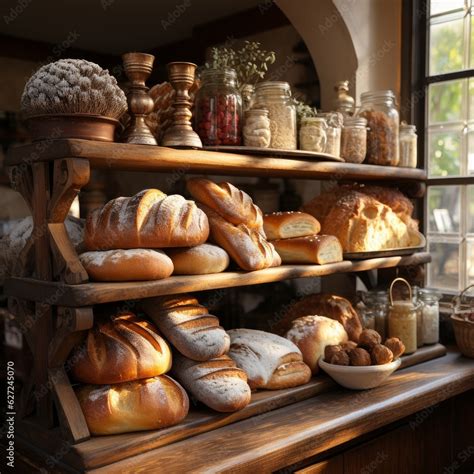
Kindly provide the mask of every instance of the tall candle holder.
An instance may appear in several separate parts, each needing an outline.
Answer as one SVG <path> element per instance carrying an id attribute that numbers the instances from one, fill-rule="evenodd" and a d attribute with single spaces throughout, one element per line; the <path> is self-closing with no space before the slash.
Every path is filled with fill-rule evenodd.
<path id="1" fill-rule="evenodd" d="M 122 141 L 127 143 L 151 145 L 158 145 L 156 140 L 145 121 L 146 116 L 152 112 L 154 104 L 152 99 L 148 94 L 148 89 L 145 83 L 152 71 L 155 56 L 145 53 L 131 52 L 122 55 L 124 69 L 127 76 L 131 83 L 130 89 L 127 94 L 128 109 L 130 117 L 130 121 L 125 130 L 122 136 Z"/>
<path id="2" fill-rule="evenodd" d="M 190 109 L 192 104 L 190 100 L 189 91 L 195 80 L 195 76 L 196 64 L 185 62 L 172 62 L 167 65 L 169 80 L 176 92 L 174 103 L 173 123 L 166 131 L 162 140 L 162 146 L 202 148 L 202 143 L 197 133 L 192 129 L 191 122 L 192 114 Z"/>

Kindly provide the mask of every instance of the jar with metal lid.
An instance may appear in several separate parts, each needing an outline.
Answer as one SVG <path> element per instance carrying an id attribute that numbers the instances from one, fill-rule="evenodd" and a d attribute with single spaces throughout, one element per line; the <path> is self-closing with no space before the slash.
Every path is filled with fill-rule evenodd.
<path id="1" fill-rule="evenodd" d="M 399 114 L 395 104 L 395 94 L 389 90 L 384 91 L 366 92 L 361 95 L 361 107 L 357 115 L 363 117 L 367 120 L 368 128 L 366 162 L 372 164 L 392 166 L 397 166 L 399 163 Z"/>
<path id="2" fill-rule="evenodd" d="M 420 308 L 420 303 L 414 303 L 410 285 L 404 278 L 396 278 L 391 285 L 389 294 L 390 298 L 388 325 L 388 337 L 398 337 L 405 346 L 405 354 L 414 353 L 417 349 L 417 312 Z M 404 282 L 409 288 L 409 300 L 393 300 L 392 292 L 394 284 L 399 281 Z"/>
<path id="3" fill-rule="evenodd" d="M 381 335 L 382 339 L 385 339 L 387 334 L 387 326 L 388 304 L 388 292 L 375 290 L 362 293 L 362 300 L 368 311 L 373 312 L 374 322 L 374 329 Z"/>
<path id="4" fill-rule="evenodd" d="M 327 140 L 327 124 L 325 119 L 320 117 L 305 117 L 301 119 L 299 135 L 299 141 L 300 149 L 303 150 L 322 153 L 325 149 Z"/>
<path id="5" fill-rule="evenodd" d="M 204 69 L 201 74 L 202 84 L 195 97 L 195 129 L 202 141 L 203 145 L 241 145 L 241 129 L 242 101 L 241 96 L 236 87 L 236 72 L 232 69 Z"/>
<path id="6" fill-rule="evenodd" d="M 346 117 L 344 120 L 344 124 L 342 129 L 341 144 L 341 156 L 346 162 L 355 163 L 361 163 L 364 161 L 366 153 L 367 137 L 367 120 L 362 117 Z"/>
<path id="7" fill-rule="evenodd" d="M 405 121 L 400 124 L 400 134 L 399 138 L 400 146 L 400 159 L 399 166 L 402 167 L 417 168 L 417 141 L 416 126 L 407 124 Z"/>
<path id="8" fill-rule="evenodd" d="M 291 90 L 290 86 L 287 82 L 277 81 L 267 81 L 256 84 L 255 92 L 256 90 L 255 108 L 264 108 L 268 110 L 269 114 L 271 133 L 271 137 L 270 148 L 293 150 L 297 149 L 297 138 L 296 109 L 291 97 Z"/>
<path id="9" fill-rule="evenodd" d="M 318 113 L 316 117 L 321 117 L 325 119 L 327 124 L 327 128 L 326 132 L 327 138 L 325 147 L 324 152 L 338 157 L 340 156 L 341 148 L 341 134 L 343 123 L 343 115 L 338 112 L 330 112 L 326 113 Z"/>
<path id="10" fill-rule="evenodd" d="M 248 146 L 266 148 L 270 146 L 271 136 L 270 123 L 268 110 L 264 109 L 250 109 L 245 112 L 245 120 L 243 130 L 244 145 Z"/>
<path id="11" fill-rule="evenodd" d="M 421 303 L 422 311 L 423 340 L 423 344 L 436 344 L 439 340 L 439 301 L 441 297 L 440 293 L 434 290 L 426 289 L 420 289 L 418 292 L 418 297 Z"/>
<path id="12" fill-rule="evenodd" d="M 360 318 L 362 325 L 363 329 L 375 329 L 375 313 L 373 309 L 365 305 L 363 301 L 360 301 L 356 304 L 355 309 Z"/>

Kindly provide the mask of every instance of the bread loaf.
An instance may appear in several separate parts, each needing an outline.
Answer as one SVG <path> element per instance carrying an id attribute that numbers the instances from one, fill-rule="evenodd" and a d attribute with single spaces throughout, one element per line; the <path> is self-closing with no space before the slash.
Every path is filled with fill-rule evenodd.
<path id="1" fill-rule="evenodd" d="M 296 345 L 302 353 L 304 362 L 309 366 L 313 374 L 319 373 L 319 358 L 324 355 L 325 347 L 329 345 L 335 345 L 343 343 L 349 339 L 343 326 L 339 322 L 323 316 L 313 315 L 309 315 L 294 320 L 290 329 L 285 336 Z"/>
<path id="2" fill-rule="evenodd" d="M 340 296 L 328 294 L 313 294 L 305 297 L 290 306 L 287 310 L 283 318 L 276 327 L 276 332 L 283 335 L 291 326 L 292 321 L 302 316 L 318 314 L 335 320 L 341 323 L 348 334 L 349 340 L 357 342 L 362 331 L 362 324 L 358 314 L 348 300 Z"/>
<path id="3" fill-rule="evenodd" d="M 224 219 L 215 212 L 203 205 L 201 205 L 208 217 L 211 230 L 211 239 L 227 251 L 230 256 L 243 270 L 252 271 L 280 265 L 281 260 L 274 248 L 272 244 L 267 241 L 261 233 L 251 229 L 244 224 L 234 225 Z"/>
<path id="4" fill-rule="evenodd" d="M 194 202 L 185 200 L 182 196 L 176 195 L 167 196 L 159 190 L 149 189 L 141 192 L 132 197 L 122 197 L 109 201 L 105 206 L 90 213 L 87 219 L 85 231 L 85 245 L 88 250 L 99 250 L 144 248 L 187 247 L 202 244 L 207 240 L 209 233 L 209 225 L 206 215 L 196 206 Z"/>
<path id="5" fill-rule="evenodd" d="M 180 382 L 195 398 L 214 410 L 221 412 L 232 412 L 240 410 L 247 406 L 251 398 L 251 391 L 247 381 L 247 377 L 244 371 L 236 367 L 235 363 L 226 355 L 203 362 L 197 362 L 179 355 L 177 355 L 173 365 L 173 373 Z"/>
<path id="6" fill-rule="evenodd" d="M 205 243 L 195 247 L 187 248 L 169 249 L 167 252 L 174 266 L 174 274 L 181 275 L 192 275 L 216 273 L 222 272 L 229 266 L 229 256 L 225 250 L 215 245 Z"/>
<path id="7" fill-rule="evenodd" d="M 76 391 L 77 396 L 91 434 L 96 435 L 109 435 L 136 431 L 160 429 L 178 424 L 186 417 L 189 409 L 189 399 L 183 388 L 177 382 L 165 375 L 112 385 L 88 385 L 79 387 Z"/>
<path id="8" fill-rule="evenodd" d="M 315 236 L 301 237 L 286 239 L 276 240 L 272 242 L 283 263 L 298 263 L 317 264 L 321 265 L 343 261 L 343 254 L 341 245 L 336 237 L 329 235 L 313 235 Z"/>
<path id="9" fill-rule="evenodd" d="M 278 239 L 284 239 L 314 235 L 319 233 L 321 227 L 319 221 L 309 214 L 301 212 L 275 212 L 277 213 L 267 214 L 264 217 L 264 230 L 267 239 L 271 241 Z"/>
<path id="10" fill-rule="evenodd" d="M 188 295 L 184 295 L 184 300 L 190 303 L 184 305 L 177 301 L 175 305 L 169 304 L 168 297 L 144 299 L 142 305 L 143 310 L 154 322 L 172 345 L 183 355 L 193 360 L 204 361 L 224 354 L 228 351 L 230 343 L 229 337 L 225 331 L 220 325 L 217 317 L 209 314 L 207 308 L 198 304 L 197 300 L 191 300 Z M 172 296 L 171 301 L 176 300 L 176 296 Z"/>
<path id="11" fill-rule="evenodd" d="M 88 274 L 91 280 L 100 281 L 127 281 L 156 280 L 166 278 L 172 274 L 174 269 L 172 260 L 163 252 L 159 250 L 143 249 L 129 249 L 125 250 L 119 249 L 118 250 L 98 251 L 94 251 L 86 252 L 80 255 L 80 260 Z"/>
<path id="12" fill-rule="evenodd" d="M 263 388 L 268 389 L 280 389 L 294 387 L 307 383 L 311 377 L 311 370 L 303 361 L 302 355 L 297 346 L 287 339 L 267 332 L 250 329 L 235 329 L 227 331 L 232 341 L 228 354 L 247 375 L 250 388 L 255 389 Z"/>
<path id="13" fill-rule="evenodd" d="M 87 333 L 85 340 L 72 351 L 70 358 L 71 374 L 76 381 L 92 384 L 112 384 L 160 375 L 165 373 L 171 368 L 171 352 L 166 342 L 158 333 L 154 325 L 145 320 L 138 317 L 131 313 L 119 315 L 97 323 Z"/>
<path id="14" fill-rule="evenodd" d="M 224 182 L 218 184 L 206 179 L 196 178 L 187 180 L 187 189 L 195 200 L 211 209 L 227 221 L 235 225 L 244 224 L 249 228 L 262 232 L 263 226 L 263 219 L 261 210 L 254 204 L 250 196 L 230 183 Z"/>

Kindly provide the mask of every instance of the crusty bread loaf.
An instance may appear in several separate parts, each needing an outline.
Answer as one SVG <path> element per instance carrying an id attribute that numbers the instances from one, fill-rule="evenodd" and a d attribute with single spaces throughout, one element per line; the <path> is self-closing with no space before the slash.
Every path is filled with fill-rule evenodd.
<path id="1" fill-rule="evenodd" d="M 281 321 L 276 325 L 275 330 L 278 334 L 283 334 L 288 331 L 291 326 L 292 321 L 302 316 L 318 314 L 335 320 L 341 323 L 346 331 L 350 340 L 358 342 L 360 334 L 362 330 L 362 324 L 358 314 L 348 300 L 340 296 L 322 293 L 309 295 L 301 299 L 289 307 Z"/>
<path id="2" fill-rule="evenodd" d="M 80 260 L 88 274 L 91 280 L 100 281 L 127 281 L 156 280 L 166 278 L 172 274 L 174 269 L 172 260 L 163 252 L 159 250 L 145 249 L 116 249 L 118 250 L 96 251 L 92 251 L 86 252 L 80 255 Z"/>
<path id="3" fill-rule="evenodd" d="M 311 370 L 303 361 L 302 355 L 297 346 L 287 339 L 268 332 L 250 329 L 235 329 L 227 331 L 232 341 L 228 354 L 247 375 L 250 388 L 255 389 L 263 388 L 268 389 L 280 389 L 294 387 L 307 383 L 311 377 Z"/>
<path id="4" fill-rule="evenodd" d="M 130 313 L 126 313 L 98 322 L 88 332 L 85 340 L 72 351 L 70 358 L 71 373 L 74 379 L 80 382 L 92 384 L 112 384 L 160 375 L 165 373 L 171 368 L 171 352 L 166 342 L 158 333 L 154 325 L 149 322 Z"/>
<path id="5" fill-rule="evenodd" d="M 90 213 L 87 219 L 85 233 L 85 245 L 88 250 L 98 250 L 144 248 L 187 247 L 202 244 L 207 240 L 209 233 L 209 225 L 206 215 L 196 205 L 193 201 L 187 201 L 182 196 L 176 195 L 167 196 L 157 189 L 148 189 L 141 192 L 132 197 L 122 197 L 111 200 L 105 206 Z"/>
<path id="6" fill-rule="evenodd" d="M 230 183 L 224 182 L 218 184 L 206 179 L 198 178 L 192 178 L 187 181 L 187 189 L 196 201 L 207 206 L 227 221 L 235 225 L 244 224 L 249 228 L 262 232 L 263 226 L 263 219 L 261 210 L 254 204 L 250 196 Z"/>
<path id="7" fill-rule="evenodd" d="M 169 299 L 177 301 L 175 296 L 144 299 L 141 305 L 144 311 L 154 322 L 172 345 L 183 355 L 193 360 L 204 361 L 224 354 L 228 351 L 230 343 L 229 337 L 225 331 L 220 325 L 217 317 L 209 314 L 208 309 L 196 302 L 183 305 L 178 300 L 175 305 L 169 304 Z M 183 301 L 189 301 L 190 297 L 184 294 Z"/>
<path id="8" fill-rule="evenodd" d="M 247 377 L 244 371 L 238 368 L 232 359 L 225 355 L 203 362 L 197 362 L 179 355 L 177 355 L 174 362 L 172 370 L 174 375 L 177 379 L 195 398 L 214 410 L 221 412 L 232 412 L 240 410 L 247 406 L 251 398 L 251 391 L 247 381 Z"/>
<path id="9" fill-rule="evenodd" d="M 278 239 L 284 239 L 314 235 L 319 233 L 321 227 L 319 221 L 309 214 L 301 212 L 276 212 L 274 213 L 264 215 L 264 230 L 267 239 L 271 241 Z"/>
<path id="10" fill-rule="evenodd" d="M 80 386 L 76 391 L 77 396 L 91 434 L 96 435 L 109 435 L 136 431 L 160 429 L 178 424 L 186 417 L 189 409 L 189 399 L 184 389 L 177 382 L 165 375 L 112 385 L 92 385 Z"/>
<path id="11" fill-rule="evenodd" d="M 216 273 L 222 272 L 229 266 L 229 256 L 225 250 L 215 245 L 206 243 L 194 247 L 186 248 L 168 249 L 167 253 L 171 259 L 174 266 L 174 274 L 181 275 L 192 275 Z"/>
<path id="12" fill-rule="evenodd" d="M 343 254 L 342 247 L 337 237 L 330 235 L 315 235 L 313 236 L 301 237 L 286 239 L 276 240 L 272 242 L 283 263 L 297 263 L 318 264 L 320 265 L 339 262 L 343 260 Z"/>
<path id="13" fill-rule="evenodd" d="M 211 231 L 211 239 L 227 251 L 230 256 L 243 270 L 252 271 L 280 265 L 281 261 L 272 244 L 267 241 L 262 234 L 249 228 L 244 224 L 234 225 L 224 219 L 215 212 L 206 206 L 199 205 L 206 213 L 208 217 Z"/>
<path id="14" fill-rule="evenodd" d="M 319 371 L 319 359 L 324 353 L 325 347 L 329 345 L 335 345 L 347 342 L 348 338 L 347 334 L 343 326 L 339 322 L 323 316 L 313 315 L 308 315 L 294 320 L 290 329 L 286 334 L 287 338 L 298 346 L 303 356 L 303 360 L 310 368 L 314 375 Z"/>

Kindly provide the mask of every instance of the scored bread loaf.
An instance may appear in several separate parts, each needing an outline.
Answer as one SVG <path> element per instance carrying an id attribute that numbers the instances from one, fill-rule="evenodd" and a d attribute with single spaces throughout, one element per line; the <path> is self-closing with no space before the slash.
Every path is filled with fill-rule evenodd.
<path id="1" fill-rule="evenodd" d="M 187 189 L 195 200 L 211 209 L 227 221 L 235 225 L 244 224 L 251 229 L 263 232 L 263 219 L 261 210 L 253 202 L 252 198 L 246 193 L 227 182 L 223 182 L 218 184 L 206 179 L 198 178 L 192 178 L 187 181 Z"/>
<path id="2" fill-rule="evenodd" d="M 141 305 L 144 311 L 154 322 L 170 343 L 183 355 L 193 360 L 204 361 L 222 355 L 228 351 L 231 339 L 220 325 L 217 317 L 209 314 L 207 309 L 196 301 L 185 294 L 183 298 L 186 304 L 182 304 L 175 296 L 144 299 Z M 169 303 L 170 300 L 176 304 Z"/>
<path id="3" fill-rule="evenodd" d="M 167 343 L 159 334 L 155 326 L 147 321 L 130 313 L 126 313 L 99 322 L 87 332 L 85 340 L 73 349 L 70 358 L 71 373 L 74 379 L 80 382 L 92 384 L 113 384 L 143 378 L 152 377 L 166 373 L 171 367 L 171 353 Z"/>
<path id="4" fill-rule="evenodd" d="M 235 329 L 227 331 L 232 341 L 228 355 L 247 375 L 250 388 L 255 389 L 263 388 L 268 389 L 279 389 L 295 387 L 307 383 L 311 377 L 311 370 L 303 361 L 302 355 L 297 346 L 287 339 L 267 332 L 250 329 Z"/>
<path id="5" fill-rule="evenodd" d="M 142 248 L 185 247 L 198 245 L 203 243 L 207 240 L 209 233 L 209 226 L 207 218 L 203 211 L 199 209 L 193 201 L 189 201 L 178 195 L 167 196 L 157 189 L 149 189 L 140 192 L 132 197 L 122 197 L 111 200 L 103 208 L 97 209 L 90 213 L 87 219 L 85 231 L 85 245 L 88 250 L 100 250 Z"/>
<path id="6" fill-rule="evenodd" d="M 324 265 L 325 264 L 340 262 L 343 260 L 343 253 L 341 245 L 337 237 L 330 235 L 312 235 L 314 236 L 301 237 L 286 239 L 276 240 L 272 242 L 283 263 L 303 263 Z"/>
<path id="7" fill-rule="evenodd" d="M 324 353 L 325 347 L 329 345 L 337 345 L 348 341 L 347 333 L 341 323 L 323 316 L 313 315 L 308 315 L 294 320 L 290 329 L 285 336 L 296 345 L 300 350 L 303 356 L 303 360 L 310 368 L 313 374 L 319 373 L 319 359 Z"/>
<path id="8" fill-rule="evenodd" d="M 313 294 L 305 297 L 290 306 L 282 319 L 278 324 L 274 330 L 279 334 L 284 334 L 291 326 L 292 321 L 302 316 L 318 314 L 335 320 L 341 323 L 348 334 L 349 340 L 357 342 L 362 331 L 362 324 L 358 314 L 348 300 L 340 296 L 322 293 L 324 294 Z"/>
<path id="9" fill-rule="evenodd" d="M 226 355 L 211 359 L 207 361 L 201 362 L 194 361 L 180 355 L 176 355 L 172 369 L 174 375 L 177 379 L 195 398 L 214 410 L 221 412 L 232 412 L 240 410 L 247 406 L 251 398 L 251 391 L 247 381 L 247 377 L 244 371 L 237 367 L 234 361 Z"/>
<path id="10" fill-rule="evenodd" d="M 85 417 L 90 432 L 94 435 L 109 435 L 136 431 L 160 429 L 178 424 L 186 417 L 189 409 L 189 399 L 184 389 L 175 381 L 166 375 L 111 385 L 90 385 L 82 386 L 76 389 L 76 394 Z"/>
<path id="11" fill-rule="evenodd" d="M 171 259 L 163 252 L 159 250 L 145 249 L 116 249 L 118 250 L 96 251 L 91 251 L 83 253 L 79 256 L 80 260 L 91 279 L 97 281 L 127 281 L 156 280 L 169 277 L 173 272 L 174 267 Z"/>
<path id="12" fill-rule="evenodd" d="M 252 271 L 280 265 L 281 261 L 280 257 L 271 243 L 267 241 L 261 233 L 251 229 L 244 224 L 234 225 L 223 218 L 215 212 L 204 205 L 199 205 L 206 213 L 208 217 L 211 231 L 211 239 L 228 252 L 230 256 L 243 270 Z"/>
<path id="13" fill-rule="evenodd" d="M 277 212 L 264 215 L 264 231 L 267 239 L 271 241 L 278 239 L 283 239 L 308 236 L 318 234 L 320 231 L 321 226 L 318 220 L 309 214 L 301 212 Z"/>
<path id="14" fill-rule="evenodd" d="M 229 266 L 229 256 L 225 250 L 215 245 L 206 243 L 197 246 L 188 248 L 168 249 L 167 254 L 171 259 L 174 266 L 174 274 L 181 275 L 192 275 L 216 273 L 222 272 Z"/>

